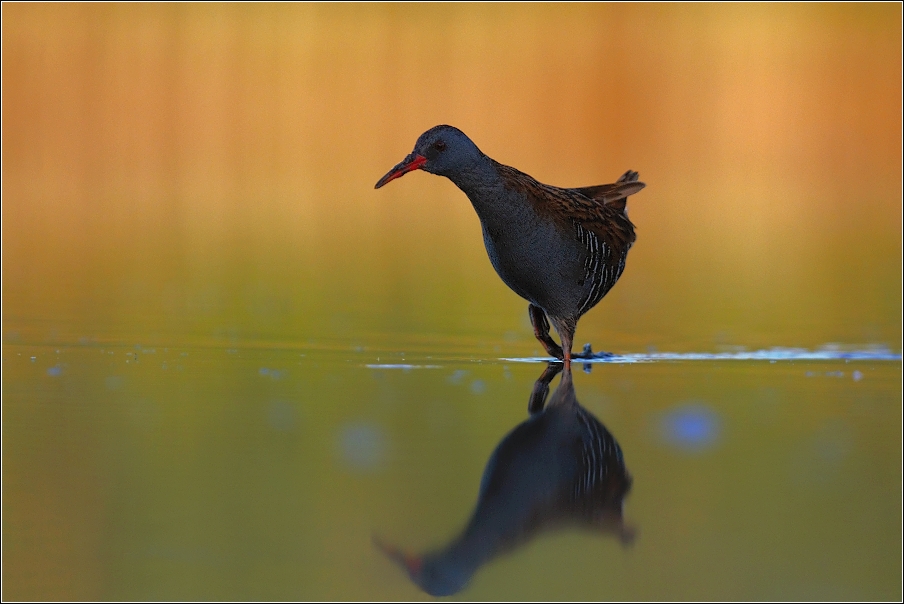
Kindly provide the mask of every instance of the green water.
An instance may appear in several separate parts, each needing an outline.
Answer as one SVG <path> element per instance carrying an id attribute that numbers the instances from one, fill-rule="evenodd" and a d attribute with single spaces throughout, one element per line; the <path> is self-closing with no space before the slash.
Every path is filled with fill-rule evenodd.
<path id="1" fill-rule="evenodd" d="M 430 598 L 372 544 L 375 535 L 414 555 L 441 547 L 460 533 L 474 508 L 484 465 L 503 436 L 528 417 L 527 400 L 544 365 L 477 357 L 355 349 L 177 348 L 90 344 L 62 347 L 8 344 L 3 347 L 4 597 L 10 599 L 406 599 Z M 633 545 L 624 546 L 610 535 L 573 530 L 547 531 L 482 566 L 457 598 L 469 599 L 578 599 L 893 600 L 901 597 L 901 362 L 690 361 L 595 365 L 589 374 L 575 367 L 576 398 L 618 440 L 634 484 L 624 503 L 624 518 L 638 533 Z"/>

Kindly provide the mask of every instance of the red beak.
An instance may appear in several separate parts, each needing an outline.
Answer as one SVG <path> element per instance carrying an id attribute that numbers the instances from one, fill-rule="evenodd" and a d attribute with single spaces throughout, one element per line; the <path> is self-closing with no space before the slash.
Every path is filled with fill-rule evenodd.
<path id="1" fill-rule="evenodd" d="M 427 159 L 423 156 L 412 153 L 408 155 L 405 159 L 393 168 L 375 184 L 375 189 L 378 189 L 393 180 L 400 177 L 408 172 L 421 168 Z"/>
<path id="2" fill-rule="evenodd" d="M 422 559 L 416 556 L 406 555 L 397 548 L 386 543 L 375 536 L 373 539 L 373 544 L 385 554 L 389 558 L 407 570 L 410 576 L 415 577 L 419 574 L 422 566 Z"/>

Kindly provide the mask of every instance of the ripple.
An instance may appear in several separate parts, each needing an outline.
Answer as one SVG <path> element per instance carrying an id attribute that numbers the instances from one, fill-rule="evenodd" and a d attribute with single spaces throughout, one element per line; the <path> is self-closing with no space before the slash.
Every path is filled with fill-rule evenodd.
<path id="1" fill-rule="evenodd" d="M 867 360 L 872 361 L 902 361 L 902 355 L 886 349 L 848 350 L 813 350 L 775 347 L 765 350 L 710 353 L 702 352 L 670 353 L 671 352 L 614 354 L 588 359 L 572 359 L 577 363 L 642 363 L 666 361 L 707 361 L 736 360 L 747 361 L 754 360 L 771 361 Z M 547 362 L 552 360 L 548 357 L 527 357 L 525 358 L 503 358 L 499 360 L 514 362 Z"/>
<path id="2" fill-rule="evenodd" d="M 400 369 L 404 370 L 419 369 L 428 369 L 439 368 L 442 366 L 436 365 L 426 365 L 404 364 L 366 364 L 365 367 L 373 369 Z"/>

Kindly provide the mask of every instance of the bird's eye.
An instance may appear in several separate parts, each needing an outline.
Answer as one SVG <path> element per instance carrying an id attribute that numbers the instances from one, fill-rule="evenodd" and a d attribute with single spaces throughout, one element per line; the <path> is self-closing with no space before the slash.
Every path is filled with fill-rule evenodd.
<path id="1" fill-rule="evenodd" d="M 433 147 L 438 151 L 443 151 L 446 147 L 446 145 L 444 141 L 441 140 L 434 143 Z"/>

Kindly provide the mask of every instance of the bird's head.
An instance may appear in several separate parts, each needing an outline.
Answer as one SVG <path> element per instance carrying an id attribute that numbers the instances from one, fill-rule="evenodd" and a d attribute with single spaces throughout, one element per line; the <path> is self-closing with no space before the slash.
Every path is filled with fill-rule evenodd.
<path id="1" fill-rule="evenodd" d="M 425 592 L 434 596 L 449 596 L 461 591 L 468 583 L 473 573 L 473 569 L 463 567 L 454 557 L 440 553 L 429 554 L 422 556 L 409 555 L 375 537 L 374 543 L 385 555 L 407 571 L 409 578 Z"/>
<path id="2" fill-rule="evenodd" d="M 483 155 L 475 144 L 460 130 L 452 126 L 440 125 L 425 132 L 419 137 L 412 152 L 401 162 L 394 167 L 376 183 L 375 188 L 379 188 L 413 170 L 420 169 L 430 173 L 447 176 L 457 171 L 466 169 Z"/>

